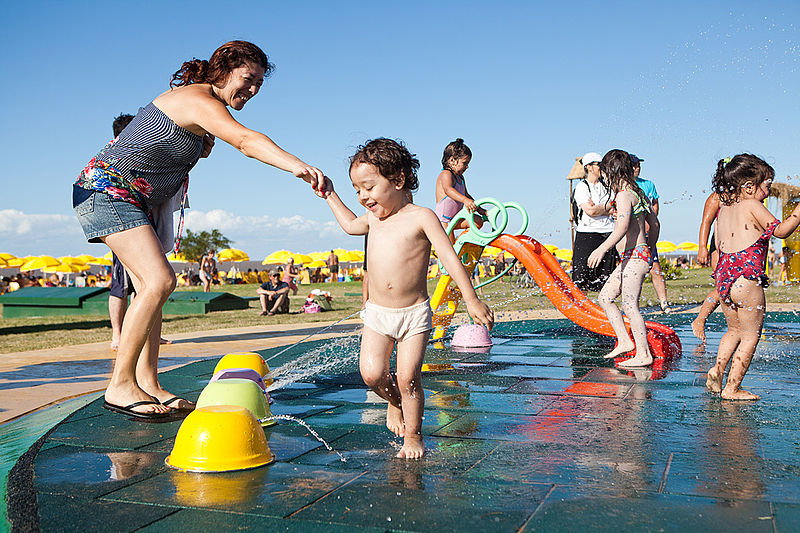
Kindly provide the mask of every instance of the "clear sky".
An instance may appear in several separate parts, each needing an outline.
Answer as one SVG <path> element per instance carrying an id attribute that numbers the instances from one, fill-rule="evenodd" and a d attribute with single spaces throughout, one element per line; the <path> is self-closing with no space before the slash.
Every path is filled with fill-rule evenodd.
<path id="1" fill-rule="evenodd" d="M 421 160 L 421 186 L 415 202 L 432 208 L 443 146 L 462 136 L 475 154 L 466 177 L 471 194 L 521 202 L 532 215 L 528 233 L 543 242 L 569 246 L 568 173 L 576 156 L 620 147 L 643 157 L 642 176 L 654 180 L 661 196 L 662 239 L 696 241 L 700 215 L 717 159 L 747 150 L 772 163 L 780 180 L 798 184 L 800 45 L 799 2 L 538 2 L 407 1 L 195 2 L 13 2 L 4 7 L 1 63 L 0 250 L 17 254 L 105 254 L 103 245 L 87 244 L 71 209 L 71 184 L 87 161 L 111 138 L 111 119 L 121 112 L 133 113 L 167 88 L 172 73 L 191 57 L 206 58 L 228 39 L 249 39 L 263 48 L 277 68 L 256 98 L 233 116 L 331 176 L 346 201 L 359 213 L 347 174 L 347 159 L 357 145 L 378 135 L 402 139 Z M 360 248 L 362 241 L 339 231 L 325 203 L 292 176 L 245 157 L 220 141 L 209 159 L 200 161 L 192 172 L 187 227 L 194 230 L 218 228 L 255 259 L 282 248 L 305 252 L 337 247 Z"/>

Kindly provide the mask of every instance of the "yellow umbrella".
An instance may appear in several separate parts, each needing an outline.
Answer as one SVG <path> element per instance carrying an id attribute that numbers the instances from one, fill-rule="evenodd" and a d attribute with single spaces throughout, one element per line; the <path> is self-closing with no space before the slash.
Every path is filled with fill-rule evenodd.
<path id="1" fill-rule="evenodd" d="M 62 256 L 57 259 L 62 265 L 67 264 L 77 264 L 82 265 L 87 262 L 83 259 L 78 257 L 66 256 Z"/>
<path id="2" fill-rule="evenodd" d="M 486 246 L 488 247 L 485 247 L 482 253 L 482 257 L 495 257 L 501 250 L 502 249 L 496 247 L 490 246 Z"/>
<path id="3" fill-rule="evenodd" d="M 113 251 L 110 251 L 105 254 L 104 255 L 103 257 L 110 260 L 113 260 Z M 80 257 L 82 256 L 77 256 Z"/>
<path id="4" fill-rule="evenodd" d="M 167 258 L 168 262 L 188 262 L 184 255 L 180 253 L 176 255 L 174 251 L 167 255 Z"/>
<path id="5" fill-rule="evenodd" d="M 305 265 L 306 267 L 311 268 L 321 268 L 327 266 L 324 260 L 315 260 L 310 263 Z"/>
<path id="6" fill-rule="evenodd" d="M 304 254 L 292 254 L 291 256 L 296 264 L 306 264 L 310 263 L 314 261 L 314 259 L 308 255 Z"/>
<path id="7" fill-rule="evenodd" d="M 113 262 L 111 260 L 107 259 L 104 257 L 100 257 L 96 258 L 91 259 L 93 260 L 87 261 L 87 264 L 105 266 L 112 266 Z"/>
<path id="8" fill-rule="evenodd" d="M 76 259 L 80 260 L 82 262 L 87 264 L 95 259 L 95 257 L 91 255 L 87 254 L 82 254 L 78 256 L 76 256 Z M 107 259 L 111 260 L 111 252 L 109 252 Z"/>
<path id="9" fill-rule="evenodd" d="M 289 250 L 279 250 L 268 255 L 262 262 L 263 265 L 278 264 L 285 263 L 286 261 L 292 254 Z"/>
<path id="10" fill-rule="evenodd" d="M 314 261 L 320 260 L 324 261 L 328 258 L 329 252 L 312 252 L 308 254 Z"/>
<path id="11" fill-rule="evenodd" d="M 679 250 L 691 252 L 697 252 L 699 249 L 699 245 L 696 243 L 690 242 L 686 241 L 688 242 L 683 242 L 678 245 L 677 246 L 678 251 Z"/>
<path id="12" fill-rule="evenodd" d="M 571 261 L 573 253 L 572 250 L 560 248 L 554 251 L 553 254 L 557 259 L 564 261 Z"/>
<path id="13" fill-rule="evenodd" d="M 658 253 L 669 253 L 674 251 L 678 248 L 675 244 L 669 241 L 658 241 L 656 246 Z"/>
<path id="14" fill-rule="evenodd" d="M 559 249 L 559 247 L 555 245 L 549 244 L 544 244 L 546 245 L 542 245 L 551 253 L 555 253 L 554 252 Z"/>
<path id="15" fill-rule="evenodd" d="M 7 261 L 15 258 L 17 257 L 12 254 L 8 253 L 0 253 L 0 258 L 1 258 Z"/>
<path id="16" fill-rule="evenodd" d="M 55 266 L 60 264 L 58 260 L 51 256 L 43 255 L 44 256 L 35 257 L 29 260 L 23 264 L 20 268 L 23 271 L 38 270 L 45 267 L 51 266 Z"/>
<path id="17" fill-rule="evenodd" d="M 87 265 L 82 263 L 63 263 L 53 266 L 45 267 L 41 269 L 43 272 L 52 273 L 73 273 L 86 271 L 91 268 Z"/>
<path id="18" fill-rule="evenodd" d="M 35 258 L 34 257 L 27 257 L 8 259 L 7 262 L 7 266 L 10 267 L 20 267 L 26 262 L 29 260 Z"/>
<path id="19" fill-rule="evenodd" d="M 218 259 L 223 262 L 234 261 L 234 262 L 245 261 L 249 261 L 249 257 L 246 253 L 241 250 L 235 249 L 222 249 L 217 254 Z"/>
<path id="20" fill-rule="evenodd" d="M 351 250 L 347 252 L 352 255 L 350 256 L 353 257 L 359 257 L 360 260 L 363 260 L 365 256 L 365 252 L 360 250 Z"/>
<path id="21" fill-rule="evenodd" d="M 338 254 L 340 262 L 363 262 L 363 256 L 359 257 L 358 254 L 354 254 L 350 252 L 346 252 L 342 254 Z"/>
<path id="22" fill-rule="evenodd" d="M 1 257 L 0 258 L 0 267 L 4 267 L 8 266 L 8 262 L 5 258 Z"/>
<path id="23" fill-rule="evenodd" d="M 339 248 L 340 249 L 335 249 L 333 250 L 336 255 L 339 256 L 343 255 L 343 254 L 347 253 L 347 250 Z M 329 256 L 329 253 L 328 254 Z"/>

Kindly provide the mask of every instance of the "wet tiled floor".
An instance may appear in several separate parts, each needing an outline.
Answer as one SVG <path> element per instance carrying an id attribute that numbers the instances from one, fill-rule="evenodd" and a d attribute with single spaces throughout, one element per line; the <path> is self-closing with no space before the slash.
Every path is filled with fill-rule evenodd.
<path id="1" fill-rule="evenodd" d="M 309 369 L 305 376 L 275 391 L 272 413 L 301 417 L 346 458 L 344 463 L 299 425 L 282 421 L 264 431 L 277 460 L 268 466 L 242 472 L 203 474 L 174 471 L 164 465 L 181 422 L 142 423 L 106 411 L 96 402 L 73 414 L 50 433 L 32 464 L 40 527 L 44 530 L 91 529 L 174 531 L 198 530 L 362 531 L 727 531 L 799 531 L 800 525 L 800 363 L 800 330 L 792 314 L 771 314 L 744 386 L 763 396 L 760 402 L 728 403 L 704 391 L 703 371 L 712 365 L 723 326 L 718 320 L 710 324 L 708 350 L 700 350 L 689 329 L 690 317 L 650 317 L 673 325 L 683 342 L 683 355 L 662 370 L 620 371 L 601 357 L 612 346 L 607 339 L 589 336 L 565 320 L 500 324 L 495 331 L 495 344 L 487 354 L 430 347 L 426 358 L 424 439 L 428 454 L 419 462 L 393 458 L 400 443 L 385 430 L 385 404 L 364 386 L 357 373 L 354 342 L 328 341 L 306 343 L 269 362 L 275 370 L 320 363 L 321 375 Z M 216 361 L 201 361 L 163 375 L 169 389 L 195 399 L 209 379 Z"/>

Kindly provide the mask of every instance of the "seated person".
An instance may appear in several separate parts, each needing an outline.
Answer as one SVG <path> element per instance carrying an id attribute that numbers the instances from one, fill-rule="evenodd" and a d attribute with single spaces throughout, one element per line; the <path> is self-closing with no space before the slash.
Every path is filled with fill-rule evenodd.
<path id="1" fill-rule="evenodd" d="M 288 283 L 281 281 L 279 272 L 272 270 L 269 274 L 270 281 L 262 284 L 256 291 L 258 293 L 262 311 L 261 316 L 269 315 L 270 316 L 280 313 L 289 313 L 289 301 L 288 294 L 290 289 Z"/>

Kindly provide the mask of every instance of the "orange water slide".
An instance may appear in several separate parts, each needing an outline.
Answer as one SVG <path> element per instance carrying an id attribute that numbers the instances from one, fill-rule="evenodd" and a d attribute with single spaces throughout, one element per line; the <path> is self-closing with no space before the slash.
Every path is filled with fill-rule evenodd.
<path id="1" fill-rule="evenodd" d="M 614 331 L 603 310 L 578 289 L 560 265 L 558 261 L 546 248 L 533 238 L 524 235 L 516 236 L 502 234 L 489 244 L 508 251 L 525 267 L 547 297 L 564 316 L 576 324 L 588 330 L 606 336 L 615 337 Z M 655 322 L 646 321 L 648 343 L 654 358 L 671 358 L 681 354 L 681 343 L 673 329 Z"/>

